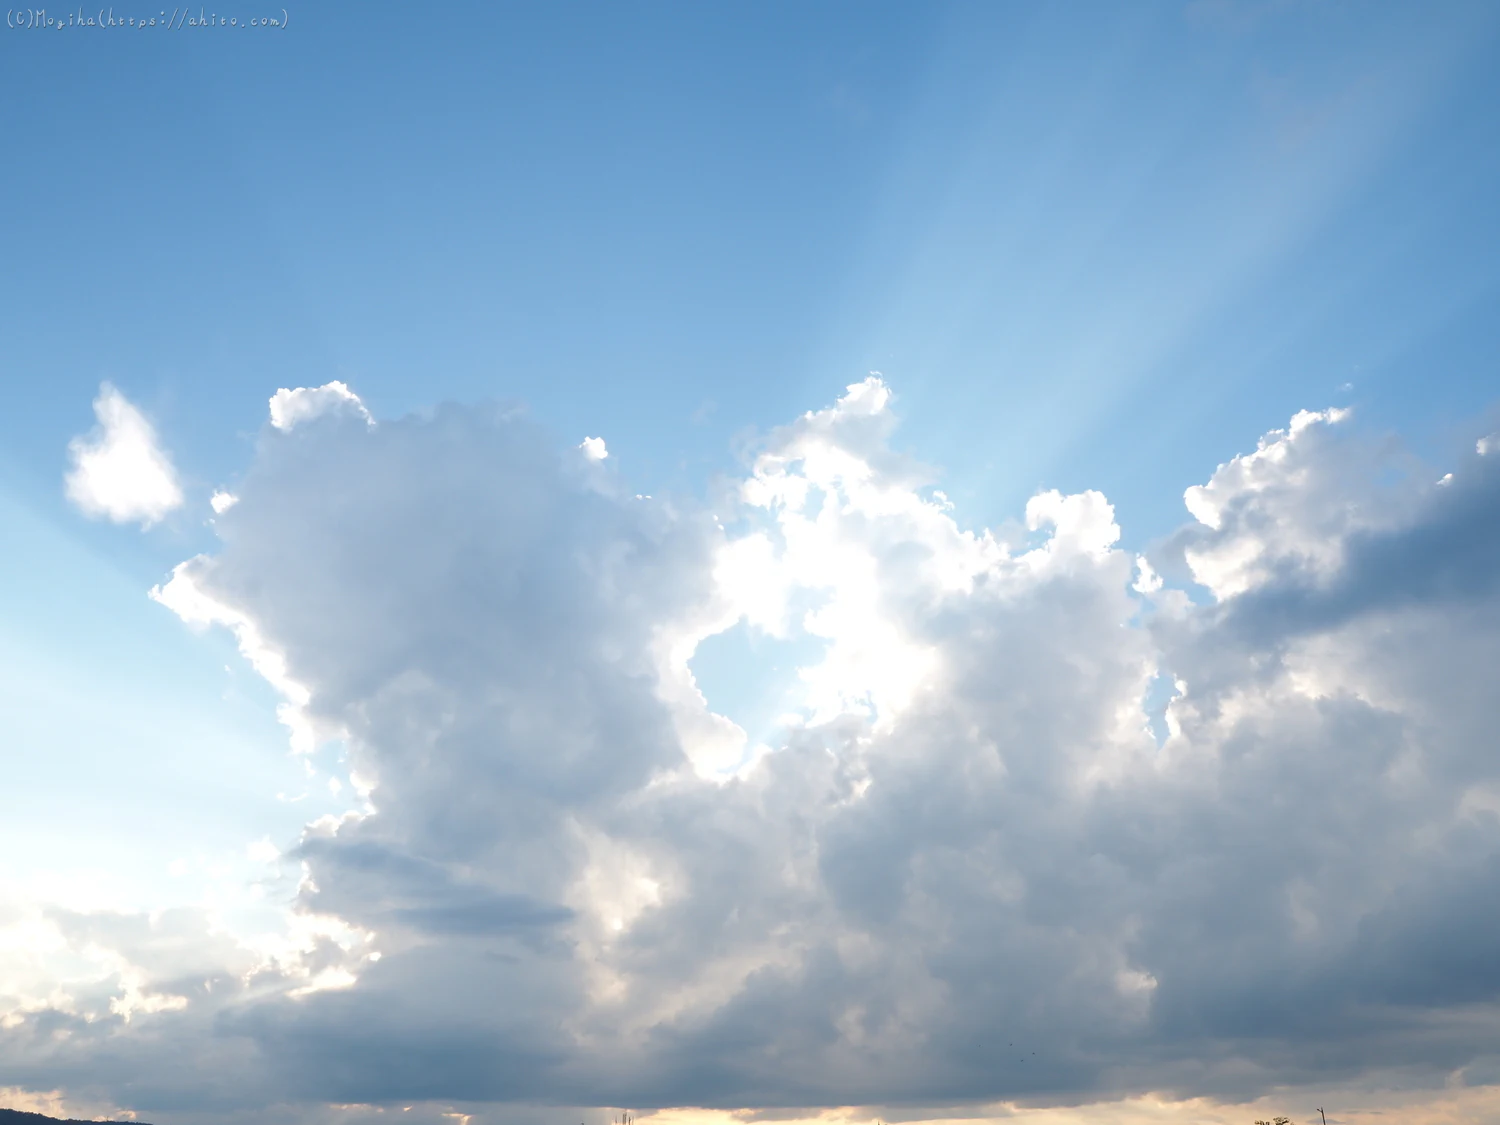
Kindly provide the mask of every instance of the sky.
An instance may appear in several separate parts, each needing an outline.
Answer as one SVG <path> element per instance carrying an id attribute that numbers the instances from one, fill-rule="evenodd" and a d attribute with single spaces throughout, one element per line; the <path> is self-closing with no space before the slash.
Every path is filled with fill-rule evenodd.
<path id="1" fill-rule="evenodd" d="M 1500 1121 L 1500 703 L 1500 211 L 1500 12 L 1491 5 L 1192 0 L 1177 4 L 349 5 L 11 10 L 0 33 L 0 308 L 0 1106 L 164 1125 L 603 1125 L 627 1109 L 666 1125 L 760 1121 L 1297 1122 Z"/>

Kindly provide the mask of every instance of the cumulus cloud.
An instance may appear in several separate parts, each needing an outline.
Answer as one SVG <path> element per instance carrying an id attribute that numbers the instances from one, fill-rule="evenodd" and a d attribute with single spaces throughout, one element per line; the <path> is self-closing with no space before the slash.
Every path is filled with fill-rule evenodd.
<path id="1" fill-rule="evenodd" d="M 98 423 L 88 434 L 75 437 L 67 447 L 71 466 L 65 478 L 66 496 L 86 515 L 106 518 L 117 523 L 138 522 L 148 527 L 182 504 L 183 496 L 172 461 L 160 446 L 156 432 L 146 417 L 113 386 L 104 382 L 92 406 Z"/>
<path id="2" fill-rule="evenodd" d="M 121 951 L 135 975 L 109 977 L 92 1009 L 36 990 L 0 1013 L 0 1083 L 42 1090 L 81 1082 L 147 1114 L 276 1113 L 311 1122 L 330 1105 L 450 1105 L 498 1122 L 514 1104 L 769 1107 L 1075 1103 L 1144 1092 L 1250 1100 L 1270 1089 L 1361 1081 L 1455 1087 L 1500 1076 L 1500 771 L 1493 754 L 1500 643 L 1500 462 L 1476 449 L 1448 482 L 1335 412 L 1302 414 L 1187 494 L 1194 522 L 1141 558 L 1122 550 L 1116 514 L 1103 494 L 1042 492 L 1026 506 L 1027 543 L 964 527 L 923 467 L 890 451 L 891 392 L 876 376 L 769 436 L 726 511 L 635 495 L 523 419 L 491 408 L 452 408 L 375 425 L 336 394 L 324 425 L 273 425 L 216 525 L 221 548 L 181 565 L 156 596 L 188 621 L 227 626 L 283 698 L 295 740 L 341 739 L 367 801 L 360 811 L 310 824 L 301 840 L 254 845 L 302 871 L 283 945 L 259 952 L 201 935 L 203 990 L 163 957 L 163 925 L 51 915 L 51 934 Z M 735 625 L 816 643 L 785 706 L 796 718 L 758 749 L 696 689 L 688 662 L 701 640 Z"/>
<path id="3" fill-rule="evenodd" d="M 342 414 L 363 419 L 368 426 L 375 423 L 361 399 L 342 382 L 336 380 L 315 388 L 278 389 L 270 399 L 269 408 L 271 425 L 280 431 L 289 431 L 299 425 L 324 416 Z"/>

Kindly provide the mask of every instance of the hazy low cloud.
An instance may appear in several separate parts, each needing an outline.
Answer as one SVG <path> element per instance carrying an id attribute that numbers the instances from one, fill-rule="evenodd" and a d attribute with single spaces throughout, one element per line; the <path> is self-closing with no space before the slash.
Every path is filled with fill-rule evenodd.
<path id="1" fill-rule="evenodd" d="M 65 478 L 66 496 L 87 515 L 105 517 L 116 523 L 139 522 L 148 527 L 184 503 L 174 467 L 165 451 L 160 448 L 155 430 L 143 414 L 109 383 L 104 383 L 92 406 L 98 423 L 90 433 L 74 438 L 67 447 L 71 467 Z"/>
<path id="2" fill-rule="evenodd" d="M 1495 574 L 1500 458 L 1476 452 L 1446 481 L 1336 413 L 1304 414 L 1188 494 L 1195 522 L 1142 561 L 1119 549 L 1113 509 L 1100 493 L 1037 495 L 1014 534 L 966 531 L 924 468 L 890 451 L 889 391 L 875 378 L 771 435 L 727 510 L 633 495 L 607 463 L 500 409 L 451 407 L 374 426 L 340 394 L 315 425 L 272 426 L 215 525 L 223 547 L 180 566 L 158 597 L 191 620 L 224 622 L 281 692 L 298 745 L 342 738 L 367 805 L 279 844 L 304 873 L 290 915 L 303 930 L 271 956 L 177 923 L 50 916 L 58 940 L 118 950 L 120 968 L 88 995 L 0 1005 L 0 1085 L 87 1087 L 169 1122 L 284 1103 L 277 1113 L 319 1121 L 328 1103 L 775 1106 L 1092 1100 L 1150 1089 L 1248 1099 L 1274 1086 L 1354 1081 L 1376 1073 L 1418 1086 L 1493 1080 L 1500 1055 L 1500 764 L 1494 756 L 1500 623 Z M 742 620 L 766 633 L 821 642 L 784 708 L 801 717 L 763 748 L 707 705 L 687 671 L 697 642 Z M 160 954 L 173 941 L 200 944 L 205 962 L 190 974 Z M 1144 566 L 1197 581 L 1198 595 L 1141 578 Z"/>

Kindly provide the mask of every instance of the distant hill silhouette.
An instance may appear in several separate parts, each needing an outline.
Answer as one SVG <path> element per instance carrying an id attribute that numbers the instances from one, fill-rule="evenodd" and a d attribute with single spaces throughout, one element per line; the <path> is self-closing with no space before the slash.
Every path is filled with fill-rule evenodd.
<path id="1" fill-rule="evenodd" d="M 99 1125 L 94 1122 L 84 1122 L 73 1119 L 59 1119 L 40 1114 L 15 1110 L 0 1108 L 0 1125 Z M 148 1125 L 144 1122 L 132 1122 L 131 1125 Z"/>

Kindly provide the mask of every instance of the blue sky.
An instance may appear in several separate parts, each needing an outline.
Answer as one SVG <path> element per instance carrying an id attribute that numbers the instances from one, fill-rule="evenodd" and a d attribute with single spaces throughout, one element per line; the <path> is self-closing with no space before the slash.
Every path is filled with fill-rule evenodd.
<path id="1" fill-rule="evenodd" d="M 604 431 L 643 484 L 692 488 L 746 426 L 769 427 L 876 368 L 902 395 L 905 443 L 945 469 L 987 521 L 1011 514 L 1038 484 L 1104 487 L 1146 536 L 1177 521 L 1171 494 L 1298 408 L 1335 403 L 1344 383 L 1374 422 L 1423 428 L 1426 441 L 1485 403 L 1494 271 L 1495 19 L 1486 6 L 1207 5 L 1035 9 L 1018 5 L 763 6 L 755 12 L 602 9 L 297 12 L 287 32 L 9 35 L 7 205 L 6 247 L 7 366 L 27 397 L 6 423 L 7 477 L 20 497 L 54 492 L 56 453 L 101 377 L 146 403 L 195 477 L 216 482 L 239 464 L 229 435 L 252 431 L 268 388 L 345 379 L 382 414 L 446 399 L 519 398 L 559 432 Z"/>
<path id="2" fill-rule="evenodd" d="M 840 449 L 873 465 L 882 519 L 940 487 L 957 530 L 994 535 L 1012 553 L 1077 534 L 1092 560 L 1112 519 L 1119 565 L 1141 552 L 1209 614 L 1299 559 L 1324 581 L 1397 525 L 1337 522 L 1236 461 L 1299 412 L 1351 408 L 1286 436 L 1332 511 L 1388 511 L 1413 536 L 1458 515 L 1460 499 L 1412 499 L 1394 481 L 1490 471 L 1474 443 L 1497 429 L 1500 340 L 1500 11 L 1487 5 L 1195 2 L 1183 4 L 506 5 L 291 7 L 286 28 L 2 30 L 0 374 L 8 401 L 0 416 L 0 745 L 0 883 L 87 910 L 220 906 L 256 934 L 281 924 L 259 904 L 299 900 L 296 865 L 274 866 L 320 816 L 352 814 L 358 834 L 428 791 L 383 758 L 390 736 L 358 725 L 386 704 L 349 686 L 361 644 L 276 576 L 303 563 L 313 586 L 368 535 L 392 553 L 390 584 L 369 593 L 415 615 L 422 570 L 394 562 L 404 540 L 355 503 L 294 526 L 276 520 L 357 463 L 463 496 L 481 469 L 525 494 L 574 497 L 575 469 L 624 506 L 531 539 L 539 558 L 594 526 L 633 527 L 635 493 L 681 516 L 753 480 L 780 500 L 735 511 L 728 535 L 762 531 L 787 554 L 752 583 L 694 608 L 640 593 L 689 644 L 707 705 L 749 732 L 735 766 L 781 750 L 783 710 L 859 715 L 881 739 L 924 673 L 924 643 L 958 660 L 937 615 L 914 626 L 898 585 L 840 587 L 822 568 L 867 550 L 882 584 L 902 570 L 890 540 L 795 521 L 776 456 Z M 172 463 L 184 500 L 147 527 L 88 517 L 65 493 L 70 442 L 89 431 L 103 383 L 139 410 Z M 305 676 L 322 748 L 291 756 L 277 694 L 222 625 L 249 622 Z M 344 383 L 377 422 L 368 452 L 342 398 L 297 429 L 267 426 L 273 392 Z M 503 441 L 559 450 L 558 475 L 486 452 L 486 402 L 521 403 L 537 429 Z M 244 616 L 189 629 L 183 604 L 147 597 L 200 552 L 220 560 L 189 582 Z M 721 735 L 656 668 L 686 755 L 705 770 Z M 698 590 L 709 548 L 639 518 L 683 591 Z M 936 506 L 900 534 L 968 574 L 1000 562 L 933 530 Z M 747 1078 L 692 1104 L 824 1104 L 810 1085 L 779 1095 Z M 1153 708 L 1198 644 L 1156 625 Z M 1213 479 L 1233 501 L 1220 527 L 1192 526 L 1183 491 Z M 918 1080 L 901 1090 L 869 1085 L 868 1103 L 948 1095 Z M 401 836 L 409 861 L 460 862 L 433 841 Z M 1117 1091 L 1080 1062 L 1055 1089 Z M 861 487 L 810 460 L 801 472 L 824 492 Z M 383 934 L 372 899 L 328 913 Z M 567 461 L 585 435 L 608 442 L 604 466 Z M 1487 625 L 1459 622 L 1456 650 L 1484 652 Z M 208 497 L 218 489 L 248 498 L 215 525 Z M 388 771 L 367 812 L 351 769 L 370 776 Z M 1362 473 L 1401 492 L 1377 501 L 1350 483 Z M 822 626 L 793 620 L 837 586 Z M 314 1103 L 377 1101 L 308 1084 Z M 1265 487 L 1284 504 L 1243 528 Z M 503 892 L 551 901 L 542 876 Z M 328 579 L 327 607 L 368 575 Z M 498 698 L 457 677 L 453 699 Z M 49 1068 L 0 1081 L 41 1090 Z M 418 448 L 456 475 L 424 477 Z M 1113 510 L 1066 502 L 1090 489 Z M 902 455 L 933 468 L 915 485 Z M 641 872 L 662 857 L 637 840 Z M 1354 545 L 1324 558 L 1317 537 Z"/>

